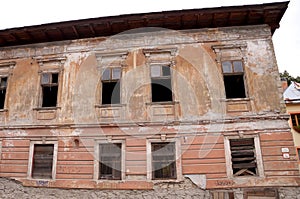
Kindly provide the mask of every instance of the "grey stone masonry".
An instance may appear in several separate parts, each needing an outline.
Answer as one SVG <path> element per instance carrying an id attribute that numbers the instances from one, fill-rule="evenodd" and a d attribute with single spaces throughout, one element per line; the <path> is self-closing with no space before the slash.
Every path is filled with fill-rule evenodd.
<path id="1" fill-rule="evenodd" d="M 145 199 L 169 199 L 167 198 L 176 199 L 217 199 L 213 191 L 203 190 L 194 185 L 190 180 L 186 179 L 182 182 L 178 183 L 156 183 L 153 190 L 105 190 L 83 189 L 66 189 L 44 188 L 24 187 L 17 181 L 5 178 L 0 178 L 0 199 L 9 199 L 13 198 L 24 199 L 38 199 L 42 198 L 53 199 L 62 198 L 83 199 L 81 198 L 90 199 L 102 198 L 115 199 L 134 199 L 138 198 Z M 278 193 L 278 199 L 300 199 L 300 187 L 282 187 L 277 189 Z M 243 198 L 243 191 L 239 190 L 234 194 L 236 198 Z M 223 190 L 226 191 L 231 191 L 235 192 L 237 190 Z"/>

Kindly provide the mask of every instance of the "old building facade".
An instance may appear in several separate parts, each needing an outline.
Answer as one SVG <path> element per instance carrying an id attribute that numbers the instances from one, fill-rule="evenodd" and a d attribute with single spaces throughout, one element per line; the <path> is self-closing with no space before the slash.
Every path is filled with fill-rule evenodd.
<path id="1" fill-rule="evenodd" d="M 180 184 L 188 179 L 201 190 L 209 190 L 211 197 L 218 198 L 266 197 L 277 198 L 279 187 L 295 187 L 299 185 L 299 169 L 292 136 L 287 121 L 272 40 L 272 36 L 288 4 L 284 2 L 271 4 L 177 11 L 119 16 L 42 25 L 0 31 L 0 76 L 1 80 L 0 141 L 1 150 L 0 176 L 14 179 L 27 186 L 62 188 L 125 189 L 152 190 L 156 185 L 167 183 Z"/>

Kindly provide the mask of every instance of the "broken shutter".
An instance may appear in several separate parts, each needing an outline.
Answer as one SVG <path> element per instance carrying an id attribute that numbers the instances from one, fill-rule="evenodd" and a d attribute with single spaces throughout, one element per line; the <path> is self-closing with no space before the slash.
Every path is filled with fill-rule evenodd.
<path id="1" fill-rule="evenodd" d="M 248 138 L 246 139 L 231 139 L 230 142 L 230 146 L 232 159 L 232 163 L 233 175 L 236 176 L 240 176 L 253 175 L 251 176 L 257 175 L 257 167 L 255 154 L 255 150 L 254 139 L 252 138 Z"/>

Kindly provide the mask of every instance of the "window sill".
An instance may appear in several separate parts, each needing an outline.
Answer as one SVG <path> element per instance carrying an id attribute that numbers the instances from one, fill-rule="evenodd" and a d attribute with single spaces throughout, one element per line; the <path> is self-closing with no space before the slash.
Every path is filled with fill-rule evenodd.
<path id="1" fill-rule="evenodd" d="M 147 105 L 172 105 L 179 104 L 179 102 L 177 101 L 165 101 L 161 102 L 149 102 L 145 104 Z"/>
<path id="2" fill-rule="evenodd" d="M 253 99 L 251 98 L 237 98 L 227 99 L 223 98 L 221 99 L 220 100 L 220 101 L 225 102 L 234 102 L 245 101 L 249 101 Z"/>
<path id="3" fill-rule="evenodd" d="M 237 181 L 241 180 L 246 179 L 244 180 L 249 179 L 264 179 L 264 176 L 232 176 L 230 179 L 234 180 L 232 181 L 239 180 Z"/>
<path id="4" fill-rule="evenodd" d="M 0 113 L 3 112 L 8 112 L 8 109 L 0 109 Z"/>
<path id="5" fill-rule="evenodd" d="M 95 107 L 98 108 L 103 108 L 118 107 L 123 107 L 127 105 L 125 104 L 95 104 Z"/>
<path id="6" fill-rule="evenodd" d="M 35 108 L 32 109 L 38 111 L 43 110 L 54 110 L 61 109 L 61 107 L 37 107 Z"/>
<path id="7" fill-rule="evenodd" d="M 171 182 L 175 183 L 179 183 L 183 181 L 184 180 L 179 178 L 177 179 L 151 179 L 150 181 L 154 183 L 154 184 L 165 183 Z"/>
<path id="8" fill-rule="evenodd" d="M 251 100 L 254 98 L 235 98 L 233 99 L 222 99 L 219 101 L 224 102 L 225 102 L 226 106 L 226 109 L 227 113 L 240 114 L 238 113 L 245 112 L 250 112 L 251 110 Z"/>

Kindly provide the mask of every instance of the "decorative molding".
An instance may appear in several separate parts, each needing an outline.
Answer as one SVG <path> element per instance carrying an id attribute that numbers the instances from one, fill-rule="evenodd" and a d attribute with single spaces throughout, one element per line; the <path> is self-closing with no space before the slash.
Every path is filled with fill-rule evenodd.
<path id="1" fill-rule="evenodd" d="M 13 70 L 16 64 L 16 62 L 15 61 L 12 61 L 8 62 L 0 62 L 0 76 L 3 75 L 8 76 L 6 75 L 11 76 L 13 74 Z"/>
<path id="2" fill-rule="evenodd" d="M 144 49 L 143 52 L 146 58 L 146 61 L 148 66 L 153 65 L 162 65 L 175 66 L 176 63 L 175 58 L 176 54 L 177 56 L 178 49 L 176 48 L 163 48 L 155 49 L 157 48 L 153 48 L 149 49 Z"/>
<path id="3" fill-rule="evenodd" d="M 112 51 L 108 52 L 95 52 L 96 57 L 97 61 L 97 68 L 100 69 L 101 67 L 116 66 L 121 66 L 122 68 L 127 66 L 125 61 L 128 55 L 128 51 Z"/>
<path id="4" fill-rule="evenodd" d="M 247 47 L 247 45 L 245 44 L 228 44 L 226 45 L 215 45 L 211 46 L 211 47 L 217 56 L 216 55 L 216 59 L 217 63 L 221 63 L 221 61 L 226 60 L 235 60 L 237 59 L 246 61 L 247 59 L 246 53 Z M 226 51 L 230 51 L 234 52 L 236 49 L 239 53 L 240 51 L 240 55 L 229 56 L 227 55 L 222 55 L 222 53 Z"/>

